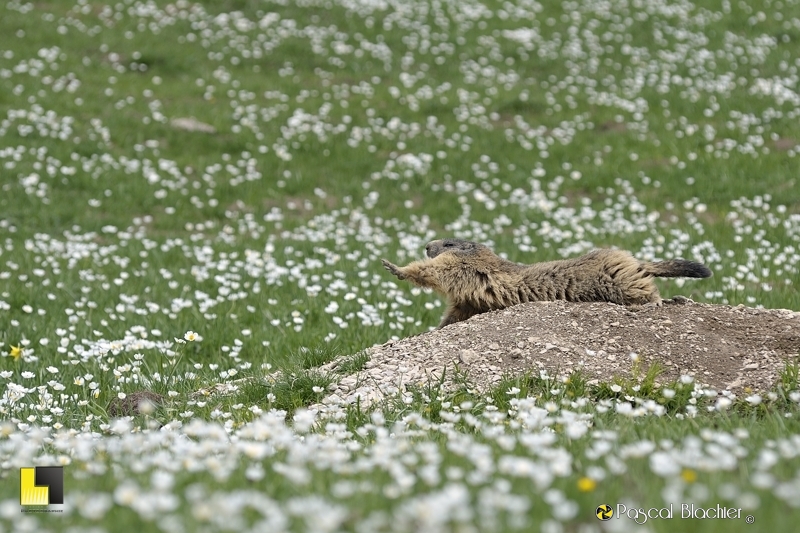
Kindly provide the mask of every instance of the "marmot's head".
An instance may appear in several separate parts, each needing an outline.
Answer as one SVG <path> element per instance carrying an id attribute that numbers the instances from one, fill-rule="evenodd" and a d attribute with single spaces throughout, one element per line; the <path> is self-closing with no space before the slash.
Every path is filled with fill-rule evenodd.
<path id="1" fill-rule="evenodd" d="M 428 257 L 432 259 L 445 252 L 452 253 L 459 255 L 473 255 L 488 248 L 484 245 L 474 242 L 460 239 L 450 238 L 432 241 L 426 245 L 426 253 Z"/>

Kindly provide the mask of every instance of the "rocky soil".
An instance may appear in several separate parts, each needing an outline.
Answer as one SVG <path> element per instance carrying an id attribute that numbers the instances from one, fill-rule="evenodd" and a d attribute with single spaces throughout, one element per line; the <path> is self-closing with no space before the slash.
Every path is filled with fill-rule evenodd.
<path id="1" fill-rule="evenodd" d="M 445 386 L 453 386 L 452 379 L 456 366 L 479 391 L 508 376 L 531 370 L 546 370 L 551 376 L 568 374 L 579 369 L 592 381 L 611 381 L 615 376 L 630 377 L 636 363 L 641 373 L 657 361 L 664 369 L 658 380 L 664 384 L 686 374 L 712 388 L 740 393 L 744 390 L 765 391 L 775 383 L 786 362 L 800 357 L 800 312 L 702 304 L 688 300 L 683 303 L 666 303 L 660 307 L 631 308 L 605 303 L 536 302 L 476 316 L 466 321 L 412 337 L 375 346 L 368 350 L 370 358 L 364 369 L 341 379 L 323 403 L 352 402 L 358 395 L 367 404 L 404 390 L 409 385 L 425 385 L 444 376 Z M 342 361 L 338 359 L 320 367 L 320 371 L 334 371 Z"/>

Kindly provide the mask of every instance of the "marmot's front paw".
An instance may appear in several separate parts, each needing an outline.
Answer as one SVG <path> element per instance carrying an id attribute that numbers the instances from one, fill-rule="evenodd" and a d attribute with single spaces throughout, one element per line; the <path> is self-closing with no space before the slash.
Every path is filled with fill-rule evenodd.
<path id="1" fill-rule="evenodd" d="M 679 295 L 677 295 L 670 299 L 664 299 L 662 303 L 669 304 L 685 305 L 695 303 L 692 299 Z"/>
<path id="2" fill-rule="evenodd" d="M 391 273 L 401 280 L 405 280 L 405 275 L 401 271 L 399 267 L 388 261 L 382 258 L 382 263 L 385 268 Z"/>

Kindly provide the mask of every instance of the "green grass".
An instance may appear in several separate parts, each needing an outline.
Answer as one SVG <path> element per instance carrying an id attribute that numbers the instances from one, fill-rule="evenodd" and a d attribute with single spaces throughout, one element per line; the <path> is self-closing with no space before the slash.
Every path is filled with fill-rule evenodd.
<path id="1" fill-rule="evenodd" d="M 450 235 L 486 242 L 513 261 L 532 262 L 576 255 L 592 247 L 615 246 L 645 258 L 687 257 L 708 263 L 715 276 L 695 283 L 661 282 L 663 296 L 682 294 L 702 302 L 800 310 L 800 189 L 797 172 L 800 114 L 796 83 L 800 42 L 795 2 L 633 4 L 573 2 L 537 7 L 496 2 L 411 2 L 392 4 L 231 0 L 191 2 L 24 2 L 0 1 L 0 302 L 0 498 L 0 529 L 21 519 L 26 529 L 53 530 L 185 529 L 298 531 L 597 530 L 596 505 L 626 502 L 647 509 L 674 500 L 743 507 L 756 521 L 692 521 L 698 531 L 790 530 L 799 490 L 797 365 L 788 364 L 771 395 L 733 398 L 726 409 L 685 382 L 656 386 L 659 368 L 641 369 L 637 380 L 590 384 L 577 373 L 566 383 L 536 375 L 512 376 L 494 390 L 478 395 L 468 383 L 447 393 L 436 382 L 370 408 L 360 402 L 336 406 L 311 421 L 305 407 L 324 398 L 328 385 L 367 365 L 367 347 L 424 332 L 437 325 L 443 310 L 437 297 L 395 282 L 380 266 L 382 256 L 399 263 L 421 257 L 426 241 Z M 66 511 L 64 515 L 17 514 L 19 467 L 66 462 Z M 154 412 L 122 423 L 108 418 L 109 402 L 144 389 L 165 397 Z M 678 473 L 667 473 L 629 450 L 643 442 L 681 463 Z M 179 130 L 169 120 L 191 116 L 216 128 L 215 134 Z M 230 394 L 196 395 L 219 382 L 237 386 Z M 339 356 L 342 362 L 329 374 L 316 369 Z M 665 532 L 672 522 L 653 520 L 647 526 Z M 176 344 L 190 330 L 202 338 Z"/>

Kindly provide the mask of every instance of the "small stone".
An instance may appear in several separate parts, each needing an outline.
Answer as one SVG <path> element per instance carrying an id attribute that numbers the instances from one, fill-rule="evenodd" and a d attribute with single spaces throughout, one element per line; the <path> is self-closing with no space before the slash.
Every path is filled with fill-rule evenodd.
<path id="1" fill-rule="evenodd" d="M 468 349 L 462 349 L 459 353 L 459 359 L 463 364 L 468 365 L 477 360 L 477 354 L 474 350 Z"/>
<path id="2" fill-rule="evenodd" d="M 354 376 L 347 376 L 341 380 L 338 384 L 338 388 L 346 392 L 353 390 L 357 383 L 357 378 Z"/>

